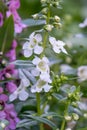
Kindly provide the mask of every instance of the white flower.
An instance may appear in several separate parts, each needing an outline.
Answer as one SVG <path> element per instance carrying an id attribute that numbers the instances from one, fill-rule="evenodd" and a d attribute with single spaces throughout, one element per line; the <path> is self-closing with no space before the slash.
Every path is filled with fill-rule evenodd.
<path id="1" fill-rule="evenodd" d="M 80 66 L 77 71 L 77 74 L 80 79 L 77 81 L 81 82 L 87 80 L 87 66 Z"/>
<path id="2" fill-rule="evenodd" d="M 65 43 L 63 41 L 57 40 L 53 37 L 49 37 L 49 40 L 52 46 L 55 53 L 59 53 L 62 52 L 66 54 L 67 54 L 67 52 L 64 47 Z"/>
<path id="3" fill-rule="evenodd" d="M 49 91 L 52 87 L 52 86 L 48 84 L 48 83 L 44 81 L 39 79 L 36 83 L 36 84 L 31 87 L 31 91 L 32 93 L 39 92 L 40 92 L 44 89 L 45 92 L 49 92 Z"/>
<path id="4" fill-rule="evenodd" d="M 22 80 L 21 78 L 21 82 L 19 86 L 14 92 L 15 93 L 13 93 L 9 96 L 9 100 L 12 101 L 18 98 L 20 99 L 18 100 L 25 101 L 28 97 L 29 95 L 27 91 L 26 93 L 26 89 L 30 84 L 30 83 L 27 78 L 25 79 L 24 77 Z"/>
<path id="5" fill-rule="evenodd" d="M 36 36 L 34 31 L 30 36 L 29 39 L 26 39 L 30 41 L 25 42 L 24 46 L 23 44 L 24 55 L 25 57 L 29 57 L 33 54 L 33 50 L 35 54 L 41 54 L 43 50 L 43 47 L 38 44 L 41 44 L 42 40 L 42 38 L 41 34 L 36 34 Z"/>
<path id="6" fill-rule="evenodd" d="M 47 57 L 43 57 L 41 60 L 39 57 L 35 57 L 32 62 L 35 66 L 36 65 L 37 70 L 42 73 L 48 72 L 49 74 L 49 59 L 48 61 Z"/>
<path id="7" fill-rule="evenodd" d="M 84 23 L 80 23 L 79 26 L 80 27 L 82 28 L 87 27 L 87 18 L 82 22 Z"/>
<path id="8" fill-rule="evenodd" d="M 52 79 L 51 81 L 50 77 L 49 73 L 48 73 L 44 72 L 46 73 L 41 73 L 40 75 L 40 79 L 46 82 L 51 83 L 52 83 Z"/>

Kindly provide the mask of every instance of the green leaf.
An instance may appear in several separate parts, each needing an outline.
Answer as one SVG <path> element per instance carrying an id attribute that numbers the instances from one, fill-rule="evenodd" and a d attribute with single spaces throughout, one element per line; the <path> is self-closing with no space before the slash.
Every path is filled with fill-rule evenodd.
<path id="1" fill-rule="evenodd" d="M 13 64 L 17 67 L 20 68 L 29 68 L 30 69 L 34 67 L 34 66 L 30 60 L 17 60 L 13 62 L 10 63 Z"/>
<path id="2" fill-rule="evenodd" d="M 67 97 L 63 97 L 62 95 L 55 93 L 51 94 L 60 102 L 64 102 L 66 99 L 67 101 Z"/>
<path id="3" fill-rule="evenodd" d="M 44 25 L 45 24 L 45 20 L 37 20 L 31 19 L 28 19 L 21 21 L 28 26 L 30 27 L 35 26 Z"/>
<path id="4" fill-rule="evenodd" d="M 38 121 L 39 122 L 44 123 L 50 126 L 51 128 L 56 129 L 57 127 L 53 122 L 45 118 L 36 116 L 28 115 L 25 116 L 28 117 Z"/>
<path id="5" fill-rule="evenodd" d="M 0 51 L 4 52 L 2 51 L 7 51 L 5 50 L 11 47 L 12 40 L 13 42 L 14 34 L 14 26 L 13 17 L 11 16 L 5 20 L 4 24 L 0 29 L 0 48 L 3 50 L 0 50 Z"/>
<path id="6" fill-rule="evenodd" d="M 16 128 L 18 128 L 26 126 L 30 127 L 37 124 L 37 122 L 30 119 L 26 119 L 22 120 L 18 123 Z"/>
<path id="7" fill-rule="evenodd" d="M 41 115 L 41 117 L 46 117 L 50 116 L 55 117 L 63 118 L 63 117 L 54 112 L 51 112 Z"/>

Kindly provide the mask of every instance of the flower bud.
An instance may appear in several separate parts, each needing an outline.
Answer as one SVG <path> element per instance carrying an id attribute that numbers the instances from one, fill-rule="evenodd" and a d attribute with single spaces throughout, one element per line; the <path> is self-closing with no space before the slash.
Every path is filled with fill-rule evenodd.
<path id="1" fill-rule="evenodd" d="M 47 8 L 44 8 L 44 10 L 43 8 L 41 12 L 44 14 L 47 14 L 48 10 Z"/>
<path id="2" fill-rule="evenodd" d="M 71 128 L 67 128 L 64 130 L 73 130 Z"/>
<path id="3" fill-rule="evenodd" d="M 87 117 L 87 113 L 84 113 L 83 117 L 84 116 L 86 119 Z"/>
<path id="4" fill-rule="evenodd" d="M 42 5 L 43 4 L 46 3 L 47 0 L 41 0 Z"/>
<path id="5" fill-rule="evenodd" d="M 3 54 L 3 52 L 0 52 L 0 56 L 4 55 Z"/>
<path id="6" fill-rule="evenodd" d="M 60 23 L 55 22 L 53 23 L 56 28 L 61 28 L 62 26 L 62 24 Z"/>
<path id="7" fill-rule="evenodd" d="M 1 121 L 0 125 L 3 129 L 4 128 L 6 127 L 4 123 L 2 122 Z"/>
<path id="8" fill-rule="evenodd" d="M 46 25 L 45 25 L 44 29 L 45 27 L 45 31 L 46 29 L 48 32 L 52 31 L 53 27 L 53 25 L 48 24 Z"/>
<path id="9" fill-rule="evenodd" d="M 54 16 L 54 20 L 57 22 L 59 22 L 60 21 L 60 17 L 56 16 Z"/>
<path id="10" fill-rule="evenodd" d="M 71 114 L 73 115 L 73 119 L 76 120 L 80 119 L 79 118 L 79 115 L 78 115 L 75 113 Z"/>
<path id="11" fill-rule="evenodd" d="M 5 76 L 7 78 L 11 78 L 11 74 L 10 73 L 6 73 Z"/>
<path id="12" fill-rule="evenodd" d="M 38 19 L 39 17 L 39 15 L 37 14 L 35 14 L 31 16 L 35 19 Z"/>
<path id="13" fill-rule="evenodd" d="M 73 118 L 71 116 L 67 115 L 64 116 L 64 117 L 66 121 L 69 121 Z"/>

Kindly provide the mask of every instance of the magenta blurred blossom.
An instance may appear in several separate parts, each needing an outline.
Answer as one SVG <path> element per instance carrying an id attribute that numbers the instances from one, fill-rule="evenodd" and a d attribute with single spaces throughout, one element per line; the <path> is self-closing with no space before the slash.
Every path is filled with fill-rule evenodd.
<path id="1" fill-rule="evenodd" d="M 17 70 L 16 70 L 14 65 L 12 64 L 8 65 L 7 67 L 0 71 L 0 80 L 5 80 L 6 76 L 5 78 L 6 74 L 12 75 L 10 76 L 14 77 L 17 77 L 18 73 Z"/>
<path id="2" fill-rule="evenodd" d="M 9 121 L 9 125 L 4 129 L 6 130 L 15 130 L 16 129 L 16 125 L 19 121 L 19 117 L 18 119 L 17 114 L 14 108 L 14 105 L 12 104 L 7 104 L 8 98 L 8 96 L 4 94 L 1 94 L 0 97 L 0 104 L 2 105 L 3 102 L 4 104 L 3 110 L 0 111 L 0 117 L 1 121 L 3 119 L 5 119 Z"/>
<path id="3" fill-rule="evenodd" d="M 26 28 L 26 25 L 22 23 L 21 19 L 17 11 L 17 10 L 20 6 L 20 1 L 18 0 L 11 0 L 9 3 L 8 9 L 9 7 L 9 9 L 6 13 L 7 17 L 10 17 L 8 16 L 13 15 L 14 23 L 15 32 L 17 33 L 21 33 L 24 28 Z"/>
<path id="4" fill-rule="evenodd" d="M 0 28 L 3 24 L 3 15 L 0 11 Z"/>
<path id="5" fill-rule="evenodd" d="M 4 93 L 3 92 L 3 88 L 1 86 L 0 88 L 0 94 Z"/>
<path id="6" fill-rule="evenodd" d="M 11 49 L 9 49 L 11 50 L 6 53 L 6 57 L 10 58 L 9 59 L 9 61 L 13 61 L 16 60 L 16 50 L 17 44 L 16 40 L 13 40 Z"/>
<path id="7" fill-rule="evenodd" d="M 12 47 L 12 49 L 15 49 L 17 47 L 17 43 L 16 40 L 13 40 Z"/>
<path id="8" fill-rule="evenodd" d="M 13 82 L 8 82 L 6 85 L 7 90 L 11 93 L 13 93 L 17 88 L 16 84 Z"/>
<path id="9" fill-rule="evenodd" d="M 6 52 L 6 57 L 10 58 L 9 59 L 9 61 L 13 61 L 16 60 L 16 50 L 15 49 L 11 49 L 7 54 Z"/>

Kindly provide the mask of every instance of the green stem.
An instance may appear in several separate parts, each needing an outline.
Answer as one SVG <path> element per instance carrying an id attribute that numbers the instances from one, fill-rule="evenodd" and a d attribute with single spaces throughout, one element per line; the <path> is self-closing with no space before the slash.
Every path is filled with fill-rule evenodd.
<path id="1" fill-rule="evenodd" d="M 48 37 L 48 32 L 46 31 L 44 32 L 43 43 L 43 47 L 44 49 L 45 50 Z M 47 15 L 46 24 L 49 24 L 50 18 L 50 3 L 48 6 L 48 11 Z M 43 52 L 41 56 L 45 55 L 44 54 L 44 50 Z"/>
<path id="2" fill-rule="evenodd" d="M 64 130 L 66 121 L 65 120 L 64 118 L 62 122 L 61 129 L 59 130 Z"/>
<path id="3" fill-rule="evenodd" d="M 40 106 L 40 93 L 36 93 L 37 105 L 37 111 L 39 117 L 41 114 L 42 114 Z M 41 122 L 39 126 L 40 128 L 40 130 L 44 130 L 43 125 Z"/>
<path id="4" fill-rule="evenodd" d="M 59 130 L 65 130 L 65 126 L 66 122 L 65 117 L 62 122 L 61 129 Z M 67 115 L 69 103 L 67 103 L 64 113 L 64 115 Z"/>

